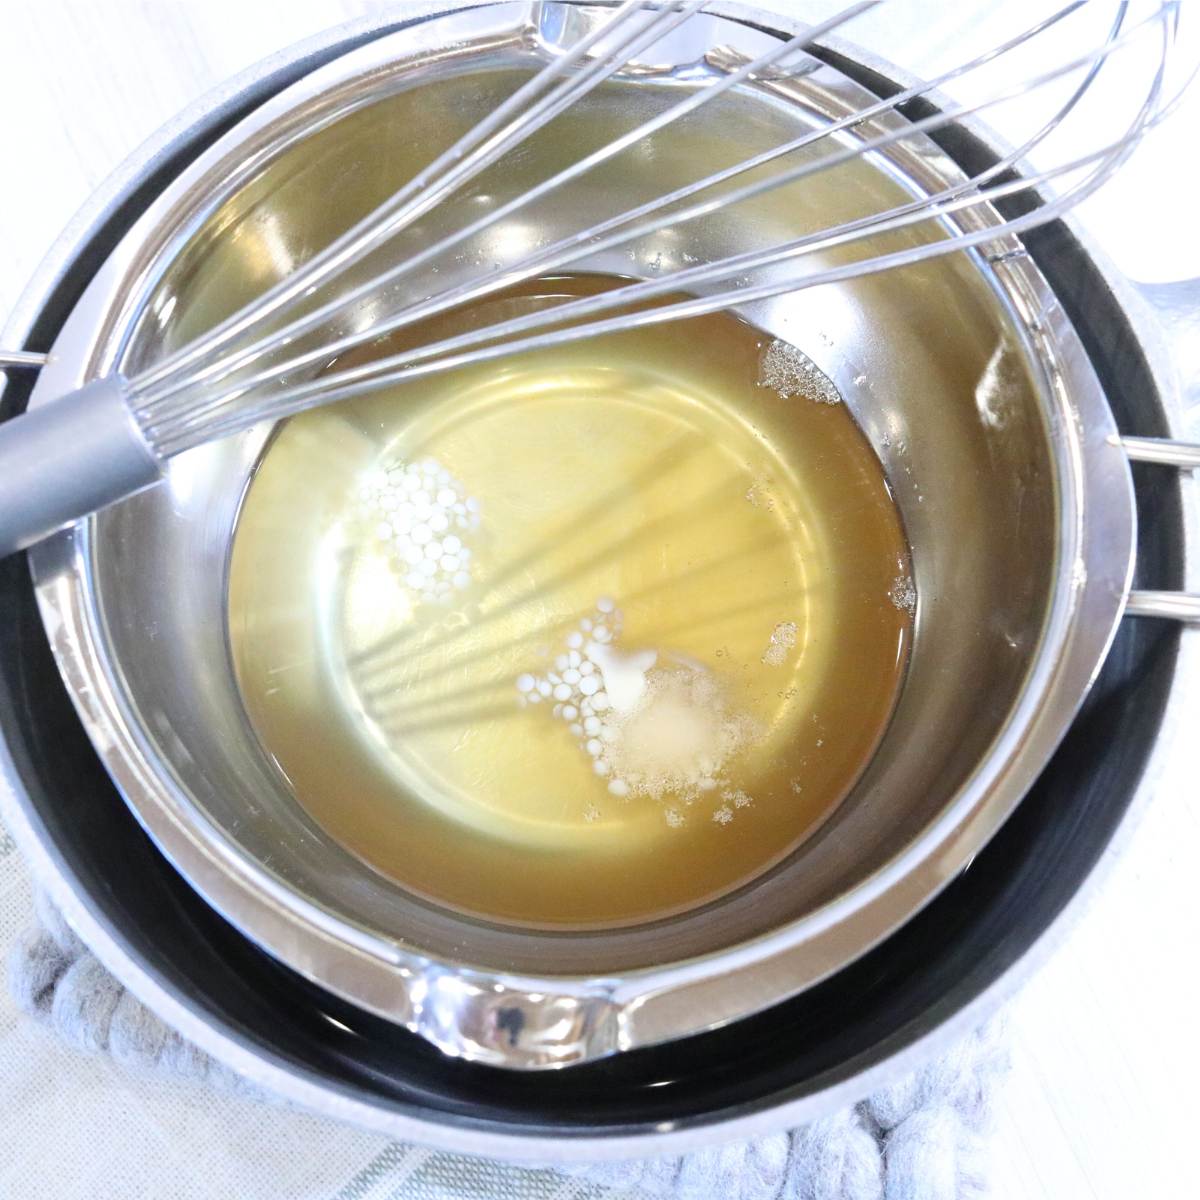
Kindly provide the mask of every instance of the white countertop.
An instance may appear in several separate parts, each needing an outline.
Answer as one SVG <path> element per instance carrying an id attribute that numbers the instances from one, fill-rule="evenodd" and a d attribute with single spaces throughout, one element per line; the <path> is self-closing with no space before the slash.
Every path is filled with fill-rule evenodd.
<path id="1" fill-rule="evenodd" d="M 1194 967 L 1200 924 L 1195 882 L 1200 844 L 1192 763 L 1180 758 L 1168 764 L 1154 803 L 1098 898 L 1055 956 L 1011 1007 L 1015 1065 L 996 1136 L 995 1195 L 1003 1200 L 1126 1200 L 1133 1195 L 1172 1197 L 1195 1193 L 1191 1090 L 1200 1076 L 1200 974 Z M 7 312 L 42 255 L 92 188 L 151 131 L 208 88 L 272 51 L 343 19 L 380 9 L 366 0 L 56 0 L 9 0 L 0 39 L 0 111 L 3 115 L 4 184 L 0 188 L 0 316 Z M 1123 269 L 1142 278 L 1164 279 L 1200 272 L 1200 238 L 1180 238 L 1196 202 L 1195 167 L 1180 151 L 1183 127 L 1200 131 L 1200 106 L 1194 98 L 1175 125 L 1139 154 L 1135 167 L 1088 207 L 1085 221 Z M 886 47 L 889 56 L 920 72 L 930 56 L 980 43 L 1002 19 L 1000 6 L 966 0 L 952 6 L 916 0 L 895 0 L 860 37 Z M 103 1105 L 104 1080 L 92 1067 L 80 1075 L 80 1111 L 99 1123 L 119 1119 Z M 60 1092 L 71 1089 L 70 1058 L 31 1036 L 29 1053 L 52 1057 Z M 1053 7 L 1048 3 L 1012 0 L 1003 6 L 1004 27 Z M 915 11 L 923 14 L 912 54 L 904 54 L 903 26 Z M 23 1128 L 5 1112 L 5 1140 L 18 1150 Z M 835 5 L 778 2 L 774 7 L 825 13 Z M 65 1092 L 58 1108 L 65 1119 L 73 1115 Z M 0 897 L 10 907 L 28 902 L 21 896 Z M 123 1111 L 120 1121 L 139 1121 L 138 1112 Z M 134 1146 L 124 1134 L 111 1144 Z"/>

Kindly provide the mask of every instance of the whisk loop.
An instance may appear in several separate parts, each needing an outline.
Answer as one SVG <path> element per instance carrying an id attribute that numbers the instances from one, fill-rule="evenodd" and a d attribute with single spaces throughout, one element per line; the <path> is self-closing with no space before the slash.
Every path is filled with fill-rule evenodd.
<path id="1" fill-rule="evenodd" d="M 63 523 L 155 479 L 165 460 L 205 441 L 432 372 L 746 304 L 1013 238 L 1063 214 L 1103 184 L 1179 99 L 1163 97 L 1179 19 L 1179 0 L 1164 0 L 1128 29 L 1129 0 L 1118 3 L 1105 39 L 1072 58 L 969 101 L 946 102 L 912 120 L 901 119 L 906 107 L 1026 47 L 1084 7 L 1084 0 L 1070 2 L 1007 40 L 925 81 L 636 205 L 429 295 L 396 295 L 416 273 L 598 168 L 738 87 L 776 88 L 814 63 L 802 53 L 882 0 L 865 0 L 737 65 L 707 61 L 684 82 L 682 98 L 488 211 L 446 232 L 343 292 L 303 310 L 313 296 L 421 221 L 461 189 L 703 10 L 706 0 L 662 4 L 625 0 L 569 49 L 555 58 L 370 214 L 257 299 L 128 381 L 114 378 L 92 386 L 112 427 L 95 436 L 125 468 L 95 472 L 87 488 L 60 481 L 41 490 L 56 494 L 45 504 L 25 471 L 26 498 L 11 511 L 0 505 L 0 552 L 27 545 Z M 995 163 L 940 191 L 782 242 L 687 267 L 395 353 L 358 367 L 327 367 L 348 351 L 543 274 L 578 264 L 656 233 L 715 217 L 781 187 L 802 185 L 817 175 L 1047 87 L 1080 73 L 1082 78 L 1019 145 Z M 1102 145 L 1049 167 L 1016 175 L 1014 169 L 1066 125 L 1117 50 L 1157 32 L 1158 54 L 1133 116 Z M 43 448 L 69 432 L 80 411 L 67 397 L 0 429 L 0 460 L 19 460 L 27 422 Z M 54 472 L 67 477 L 89 470 L 69 448 L 56 455 Z M 340 327 L 367 301 L 376 312 L 366 328 Z M 853 261 L 821 262 L 831 251 L 866 245 Z M 1020 196 L 1019 210 L 1001 220 L 991 206 Z M 869 244 L 896 234 L 908 237 L 899 248 Z M 1055 181 L 1068 181 L 1060 193 L 1043 197 L 1038 190 Z"/>
<path id="2" fill-rule="evenodd" d="M 387 238 L 395 236 L 457 186 L 469 180 L 623 66 L 626 57 L 636 55 L 701 8 L 705 0 L 689 0 L 678 13 L 668 6 L 643 27 L 632 27 L 629 18 L 647 8 L 648 0 L 626 0 L 609 19 L 516 91 L 502 106 L 472 129 L 391 198 L 280 283 L 198 339 L 166 358 L 139 378 L 147 389 L 172 373 L 189 368 L 198 358 L 208 355 L 336 273 L 347 270 Z M 587 56 L 588 51 L 616 33 L 620 36 L 605 52 L 550 94 L 539 99 L 535 97 Z"/>
<path id="3" fill-rule="evenodd" d="M 229 373 L 277 344 L 278 337 L 295 336 L 319 327 L 323 321 L 359 299 L 378 292 L 427 262 L 434 261 L 471 237 L 495 225 L 677 121 L 742 82 L 874 6 L 879 0 L 861 0 L 822 24 L 783 43 L 696 92 L 683 101 L 629 131 L 493 211 L 459 229 L 415 255 L 313 313 L 269 335 L 226 363 L 216 364 L 197 376 L 198 381 Z M 147 396 L 146 411 L 153 411 L 159 392 Z M 595 236 L 594 228 L 579 235 L 586 241 Z M 366 338 L 361 335 L 347 343 L 357 345 Z M 379 336 L 374 330 L 367 337 Z"/>

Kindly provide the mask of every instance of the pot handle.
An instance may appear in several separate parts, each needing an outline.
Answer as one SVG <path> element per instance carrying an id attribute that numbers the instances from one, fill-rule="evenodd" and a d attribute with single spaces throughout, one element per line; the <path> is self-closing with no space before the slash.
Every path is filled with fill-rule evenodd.
<path id="1" fill-rule="evenodd" d="M 1128 595 L 1125 608 L 1125 615 L 1177 620 L 1191 624 L 1200 624 L 1200 593 L 1133 589 Z M 1149 437 L 1123 437 L 1116 439 L 1131 461 L 1174 467 L 1183 470 L 1194 470 L 1200 468 L 1200 443 Z"/>
<path id="2" fill-rule="evenodd" d="M 1124 612 L 1128 616 L 1138 616 L 1177 620 L 1192 624 L 1200 624 L 1200 594 L 1194 593 L 1151 590 L 1132 590 L 1128 595 Z"/>
<path id="3" fill-rule="evenodd" d="M 1176 467 L 1180 469 L 1200 469 L 1200 443 L 1187 442 L 1164 438 L 1146 437 L 1122 437 L 1117 439 L 1131 461 L 1135 461 Z"/>
<path id="4" fill-rule="evenodd" d="M 44 366 L 48 358 L 46 354 L 28 351 L 9 351 L 0 349 L 0 371 L 15 368 L 28 368 L 39 369 Z"/>
<path id="5" fill-rule="evenodd" d="M 1175 376 L 1176 391 L 1186 432 L 1193 437 L 1200 436 L 1200 278 L 1170 283 L 1132 284 L 1147 308 L 1161 338 L 1163 355 L 1170 363 Z M 1200 468 L 1200 442 L 1162 438 L 1120 437 L 1119 442 L 1129 460 L 1193 471 Z M 1128 596 L 1125 611 L 1126 615 L 1178 620 L 1200 625 L 1200 593 L 1142 590 L 1132 590 Z"/>

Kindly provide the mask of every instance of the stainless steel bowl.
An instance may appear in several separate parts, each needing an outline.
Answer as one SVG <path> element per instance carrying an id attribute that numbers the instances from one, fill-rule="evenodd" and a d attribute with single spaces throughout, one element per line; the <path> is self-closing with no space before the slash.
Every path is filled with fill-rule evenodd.
<path id="1" fill-rule="evenodd" d="M 789 860 L 737 895 L 653 926 L 572 937 L 498 928 L 425 905 L 367 869 L 317 827 L 282 784 L 244 718 L 231 667 L 224 620 L 225 570 L 236 509 L 269 431 L 263 428 L 177 459 L 163 484 L 81 524 L 31 554 L 42 613 L 59 666 L 94 745 L 143 826 L 197 891 L 257 943 L 321 986 L 412 1029 L 449 1053 L 516 1068 L 557 1066 L 670 1039 L 735 1020 L 802 990 L 854 960 L 934 897 L 1001 825 L 1036 776 L 1076 712 L 1124 609 L 1136 523 L 1127 464 L 1103 395 L 1062 309 L 1030 259 L 1001 244 L 994 255 L 960 258 L 778 300 L 745 313 L 757 325 L 799 343 L 839 386 L 887 468 L 911 538 L 920 603 L 912 664 L 894 719 L 870 769 L 836 815 Z M 293 85 L 235 126 L 163 191 L 102 267 L 59 334 L 33 403 L 112 368 L 134 369 L 237 306 L 351 222 L 595 15 L 574 5 L 504 4 L 453 12 L 350 52 Z M 813 61 L 811 72 L 723 98 L 700 128 L 675 130 L 654 145 L 653 169 L 622 159 L 557 209 L 538 210 L 539 232 L 558 234 L 581 223 L 599 186 L 632 202 L 691 178 L 696 160 L 733 159 L 863 105 L 866 94 L 837 71 Z M 650 114 L 713 62 L 758 51 L 774 36 L 741 19 L 704 18 L 571 116 L 573 142 Z M 875 197 L 930 190 L 960 176 L 952 161 L 929 142 L 899 145 L 860 184 Z M 794 236 L 798 209 L 786 191 L 760 203 L 753 220 Z M 704 252 L 729 254 L 744 247 L 738 221 L 713 220 Z M 637 246 L 640 261 L 670 265 L 680 248 L 667 233 Z M 837 220 L 861 195 L 821 191 L 818 219 Z M 503 231 L 480 250 L 501 260 L 525 243 Z M 533 162 L 495 179 L 495 194 L 520 187 Z"/>

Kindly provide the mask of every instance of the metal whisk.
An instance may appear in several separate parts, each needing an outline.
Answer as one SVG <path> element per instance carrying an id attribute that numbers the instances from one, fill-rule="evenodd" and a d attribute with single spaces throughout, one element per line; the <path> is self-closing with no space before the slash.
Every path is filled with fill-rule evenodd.
<path id="1" fill-rule="evenodd" d="M 1084 5 L 1071 2 L 1021 33 L 930 80 L 634 207 L 429 296 L 403 296 L 405 278 L 738 86 L 767 84 L 810 61 L 803 52 L 881 1 L 863 0 L 751 60 L 725 65 L 664 110 L 516 196 L 308 310 L 305 302 L 430 214 L 437 206 L 704 8 L 706 0 L 623 0 L 603 22 L 515 91 L 512 96 L 362 220 L 275 286 L 207 332 L 129 379 L 113 374 L 0 426 L 0 555 L 31 544 L 63 525 L 157 481 L 169 459 L 203 443 L 303 411 L 431 373 L 588 337 L 704 314 L 1000 241 L 1057 218 L 1102 185 L 1179 99 L 1167 94 L 1167 70 L 1177 36 L 1179 0 L 1165 0 L 1134 21 L 1127 2 L 1118 3 L 1105 38 L 1069 60 L 995 88 L 970 102 L 946 102 L 926 116 L 872 132 L 869 123 L 941 88 L 973 82 L 989 65 L 1032 43 Z M 944 190 L 784 242 L 679 269 L 387 355 L 361 365 L 340 367 L 337 358 L 394 332 L 653 233 L 727 212 L 762 195 L 1045 88 L 1060 80 L 1069 88 L 1041 116 L 1033 132 L 999 162 Z M 1155 48 L 1154 62 L 1131 117 L 1103 143 L 1019 176 L 1012 169 L 1059 134 L 1120 48 L 1148 38 Z M 366 328 L 341 331 L 338 322 L 365 299 L 378 315 Z M 930 239 L 888 250 L 871 241 L 910 229 Z M 829 267 L 819 257 L 841 247 L 862 247 L 862 256 Z M 1018 211 L 1003 221 L 989 206 L 1021 196 Z M 0 357 L 0 368 L 31 365 L 26 355 Z M 771 267 L 768 281 L 747 285 L 747 276 Z M 1130 79 L 1115 69 L 1107 72 L 1127 93 Z"/>

